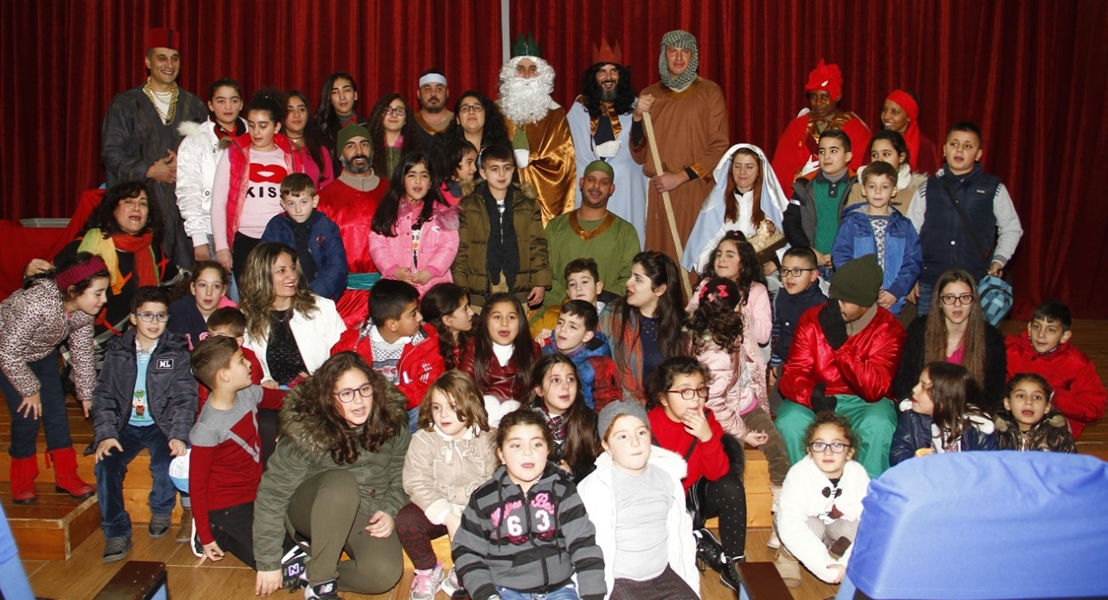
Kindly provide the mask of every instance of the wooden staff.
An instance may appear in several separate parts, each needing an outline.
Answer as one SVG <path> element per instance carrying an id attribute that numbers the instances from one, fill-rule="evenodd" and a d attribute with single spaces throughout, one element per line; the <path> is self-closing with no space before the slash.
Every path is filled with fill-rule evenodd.
<path id="1" fill-rule="evenodd" d="M 692 290 L 688 272 L 682 267 L 683 247 L 677 227 L 670 197 L 668 191 L 661 192 L 670 231 L 676 251 L 676 262 L 687 298 L 691 298 Z M 650 112 L 643 112 L 644 131 L 648 141 L 656 172 L 656 176 L 664 173 L 656 142 Z"/>

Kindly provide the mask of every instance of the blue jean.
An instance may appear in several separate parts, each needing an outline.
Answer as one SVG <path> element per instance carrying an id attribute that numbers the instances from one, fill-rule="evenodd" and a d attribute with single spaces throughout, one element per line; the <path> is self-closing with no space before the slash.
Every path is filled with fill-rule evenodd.
<path id="1" fill-rule="evenodd" d="M 65 402 L 65 395 L 58 366 L 58 356 L 56 352 L 50 352 L 44 357 L 27 365 L 40 382 L 41 413 L 40 418 L 23 417 L 17 410 L 24 399 L 1 372 L 0 375 L 0 388 L 7 401 L 12 422 L 11 426 L 12 438 L 9 454 L 18 459 L 34 456 L 36 452 L 36 441 L 40 419 L 43 425 L 48 450 L 56 450 L 71 447 L 72 445 Z"/>
<path id="2" fill-rule="evenodd" d="M 917 316 L 923 316 L 928 314 L 932 295 L 934 287 L 937 281 L 931 281 L 921 278 L 918 283 L 920 291 L 917 301 Z"/>
<path id="3" fill-rule="evenodd" d="M 409 431 L 412 435 L 418 431 L 418 421 L 419 417 L 420 407 L 416 406 L 418 407 L 408 410 L 408 419 Z"/>
<path id="4" fill-rule="evenodd" d="M 495 586 L 498 593 L 502 600 L 579 600 L 579 596 L 576 590 L 575 584 L 570 583 L 565 586 L 548 593 L 534 593 L 520 592 L 499 586 Z"/>
<path id="5" fill-rule="evenodd" d="M 177 491 L 169 476 L 170 451 L 167 438 L 157 425 L 138 427 L 127 424 L 119 433 L 117 439 L 123 450 L 112 450 L 110 454 L 97 463 L 95 469 L 98 499 L 102 515 L 101 527 L 106 539 L 117 537 L 130 537 L 132 528 L 130 518 L 125 506 L 123 494 L 123 483 L 130 463 L 145 447 L 150 453 L 150 469 L 153 481 L 148 499 L 152 515 L 169 515 L 175 507 Z"/>

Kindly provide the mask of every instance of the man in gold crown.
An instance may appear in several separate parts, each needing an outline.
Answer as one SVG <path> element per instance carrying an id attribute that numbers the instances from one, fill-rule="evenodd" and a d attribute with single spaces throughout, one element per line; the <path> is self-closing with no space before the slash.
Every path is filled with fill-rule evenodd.
<path id="1" fill-rule="evenodd" d="M 629 68 L 622 64 L 622 56 L 618 42 L 614 49 L 604 40 L 599 47 L 593 46 L 592 64 L 582 75 L 582 94 L 578 96 L 566 114 L 575 146 L 578 179 L 583 179 L 586 167 L 595 160 L 602 160 L 612 167 L 618 186 L 612 193 L 607 209 L 633 225 L 636 231 L 644 231 L 646 219 L 646 193 L 648 181 L 641 168 L 631 156 L 631 128 L 632 114 L 636 99 Z"/>
<path id="2" fill-rule="evenodd" d="M 513 56 L 501 68 L 498 104 L 505 117 L 508 137 L 512 143 L 521 182 L 532 184 L 536 189 L 544 226 L 550 219 L 574 208 L 576 163 L 574 147 L 564 109 L 554 102 L 550 95 L 553 91 L 554 71 L 547 62 L 540 57 L 540 49 L 531 35 L 525 40 L 521 34 L 513 47 Z"/>
<path id="3" fill-rule="evenodd" d="M 191 269 L 194 261 L 193 243 L 185 233 L 176 200 L 176 151 L 183 137 L 177 129 L 185 121 L 200 122 L 207 119 L 208 112 L 204 102 L 192 94 L 179 88 L 176 81 L 180 71 L 179 36 L 176 31 L 160 28 L 151 30 L 147 33 L 145 66 L 149 73 L 148 79 L 142 85 L 123 92 L 113 98 L 104 119 L 102 133 L 102 157 L 108 187 L 127 181 L 144 181 L 150 194 L 151 210 L 159 211 L 164 228 L 161 242 L 165 253 L 173 263 L 185 269 Z"/>

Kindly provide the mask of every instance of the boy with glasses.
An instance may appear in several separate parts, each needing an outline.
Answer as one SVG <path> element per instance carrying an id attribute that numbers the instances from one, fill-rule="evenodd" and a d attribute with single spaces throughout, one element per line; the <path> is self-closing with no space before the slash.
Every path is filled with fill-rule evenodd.
<path id="1" fill-rule="evenodd" d="M 124 504 L 123 483 L 128 464 L 145 448 L 149 451 L 153 488 L 149 497 L 151 517 L 147 533 L 156 539 L 168 533 L 176 500 L 176 489 L 169 476 L 169 465 L 172 457 L 185 455 L 187 440 L 195 419 L 198 401 L 197 385 L 192 375 L 188 345 L 184 336 L 167 331 L 169 300 L 168 292 L 160 287 L 146 286 L 138 289 L 132 299 L 130 321 L 133 327 L 123 335 L 110 340 L 93 399 L 91 414 L 93 421 L 96 464 L 97 494 L 102 515 L 101 525 L 106 541 L 103 563 L 124 560 L 132 547 L 130 518 Z"/>
<path id="2" fill-rule="evenodd" d="M 804 312 L 813 307 L 825 303 L 827 299 L 819 284 L 819 275 L 816 256 L 813 250 L 807 247 L 793 247 L 786 251 L 782 259 L 782 267 L 780 271 L 783 293 L 776 294 L 774 304 L 774 319 L 772 337 L 772 351 L 769 365 L 772 384 L 780 377 L 782 366 L 788 355 L 797 323 Z M 771 404 L 776 405 L 773 401 L 772 393 Z"/>

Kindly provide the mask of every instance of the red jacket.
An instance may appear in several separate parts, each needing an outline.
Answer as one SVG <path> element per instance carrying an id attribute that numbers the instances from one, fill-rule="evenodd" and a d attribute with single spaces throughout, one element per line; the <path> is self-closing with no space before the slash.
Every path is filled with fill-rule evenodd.
<path id="1" fill-rule="evenodd" d="M 478 387 L 482 394 L 494 396 L 502 401 L 515 399 L 522 404 L 527 402 L 528 391 L 526 383 L 521 384 L 517 380 L 518 367 L 515 359 L 510 360 L 507 365 L 501 366 L 494 356 L 490 359 L 484 382 L 478 379 L 475 373 L 475 338 L 471 337 L 467 342 L 457 368 L 473 377 L 477 382 Z M 533 343 L 533 354 L 536 360 L 540 354 L 539 344 Z M 529 374 L 525 374 L 524 379 L 529 379 Z"/>
<path id="2" fill-rule="evenodd" d="M 686 431 L 682 423 L 672 421 L 666 414 L 663 406 L 657 406 L 648 413 L 652 434 L 661 447 L 676 453 L 687 459 L 687 473 L 682 482 L 685 492 L 703 476 L 710 481 L 717 481 L 730 471 L 730 461 L 722 445 L 723 430 L 710 411 L 706 411 L 705 415 L 712 433 L 712 439 L 706 443 L 698 443 L 691 455 L 686 456 L 694 437 Z"/>
<path id="3" fill-rule="evenodd" d="M 230 166 L 230 188 L 226 206 L 227 212 L 226 232 L 228 245 L 233 244 L 234 236 L 239 227 L 240 218 L 244 207 L 249 183 L 251 142 L 251 137 L 248 133 L 231 139 L 228 152 L 228 158 Z M 304 172 L 301 154 L 295 151 L 290 140 L 281 133 L 274 135 L 274 144 L 284 152 L 286 170 L 290 174 Z"/>
<path id="4" fill-rule="evenodd" d="M 1038 354 L 1030 343 L 1028 332 L 1006 336 L 1007 362 L 1007 376 L 1009 380 L 1018 373 L 1035 373 L 1043 376 L 1054 389 L 1053 404 L 1067 419 L 1074 439 L 1078 438 L 1087 424 L 1095 422 L 1104 416 L 1108 395 L 1092 361 L 1083 353 L 1067 341 L 1050 353 Z"/>
<path id="5" fill-rule="evenodd" d="M 430 385 L 445 371 L 444 362 L 439 349 L 439 335 L 433 326 L 425 324 L 421 326 L 421 333 L 414 336 L 412 341 L 404 347 L 397 367 L 399 380 L 397 387 L 407 398 L 407 409 L 411 410 L 420 406 Z M 369 327 L 347 329 L 330 351 L 332 355 L 344 351 L 354 351 L 363 357 L 369 365 L 373 365 L 372 344 L 368 334 Z"/>
<path id="6" fill-rule="evenodd" d="M 810 408 L 810 396 L 816 384 L 826 383 L 825 394 L 830 395 L 855 395 L 871 403 L 891 396 L 893 383 L 900 361 L 906 338 L 905 330 L 896 317 L 885 309 L 879 307 L 871 323 L 837 350 L 833 350 L 827 342 L 817 317 L 826 304 L 820 304 L 805 311 L 798 322 L 779 387 L 782 396 Z"/>

